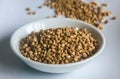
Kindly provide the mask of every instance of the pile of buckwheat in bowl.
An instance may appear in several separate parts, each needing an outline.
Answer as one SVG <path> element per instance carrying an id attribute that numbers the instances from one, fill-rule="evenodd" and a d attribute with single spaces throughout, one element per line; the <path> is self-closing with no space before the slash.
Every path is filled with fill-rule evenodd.
<path id="1" fill-rule="evenodd" d="M 64 64 L 78 62 L 86 59 L 94 55 L 98 48 L 99 48 L 99 44 L 98 42 L 87 29 L 88 28 L 83 28 L 79 29 L 75 27 L 63 27 L 59 28 L 52 28 L 44 30 L 40 30 L 39 32 L 33 32 L 22 39 L 21 39 L 20 43 L 20 47 L 19 47 L 21 54 L 31 60 L 42 63 L 51 64 Z"/>

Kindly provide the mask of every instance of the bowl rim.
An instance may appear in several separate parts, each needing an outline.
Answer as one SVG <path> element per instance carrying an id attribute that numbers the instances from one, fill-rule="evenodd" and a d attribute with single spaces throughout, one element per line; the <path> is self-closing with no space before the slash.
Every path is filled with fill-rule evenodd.
<path id="1" fill-rule="evenodd" d="M 105 47 L 106 42 L 105 39 L 105 38 L 101 31 L 100 31 L 95 27 L 94 26 L 83 21 L 69 18 L 50 18 L 46 19 L 43 19 L 31 22 L 24 25 L 23 25 L 15 31 L 12 35 L 10 39 L 10 45 L 13 51 L 18 57 L 24 61 L 25 60 L 28 62 L 35 63 L 33 64 L 39 65 L 53 67 L 65 67 L 72 66 L 84 63 L 89 61 L 90 60 L 91 60 L 96 57 L 102 52 Z M 42 21 L 44 21 L 45 20 L 61 20 L 76 21 L 82 23 L 88 26 L 93 29 L 97 32 L 98 32 L 102 39 L 102 43 L 100 49 L 92 56 L 84 60 L 73 63 L 63 64 L 48 64 L 34 61 L 29 59 L 22 55 L 19 50 L 15 49 L 13 43 L 13 38 L 16 36 L 14 35 L 18 33 L 17 32 L 23 28 L 27 27 L 27 26 L 32 24 L 35 23 Z M 18 54 L 19 52 L 20 54 Z"/>

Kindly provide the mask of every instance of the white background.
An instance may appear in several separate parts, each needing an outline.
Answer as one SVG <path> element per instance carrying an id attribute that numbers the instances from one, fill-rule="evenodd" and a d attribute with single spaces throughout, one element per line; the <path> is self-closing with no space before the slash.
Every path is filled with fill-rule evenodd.
<path id="1" fill-rule="evenodd" d="M 104 50 L 101 55 L 91 62 L 86 66 L 76 71 L 70 73 L 62 74 L 51 74 L 38 71 L 35 70 L 31 68 L 24 63 L 17 57 L 14 54 L 10 47 L 9 42 L 10 38 L 14 31 L 20 27 L 25 24 L 36 20 L 43 19 L 48 16 L 53 16 L 54 14 L 54 10 L 51 10 L 51 9 L 44 6 L 41 10 L 37 8 L 38 6 L 43 4 L 44 2 L 44 0 L 0 0 L 0 79 L 120 79 L 120 0 L 97 0 L 100 2 L 107 2 L 111 5 L 108 7 L 104 9 L 109 10 L 110 10 L 114 13 L 112 14 L 117 16 L 117 20 L 115 21 L 109 21 L 109 24 L 105 25 L 105 29 L 102 31 L 105 36 L 106 40 L 106 46 Z M 25 13 L 27 13 L 25 10 L 26 7 L 32 7 L 33 10 L 37 11 L 37 15 L 33 16 L 30 16 Z"/>

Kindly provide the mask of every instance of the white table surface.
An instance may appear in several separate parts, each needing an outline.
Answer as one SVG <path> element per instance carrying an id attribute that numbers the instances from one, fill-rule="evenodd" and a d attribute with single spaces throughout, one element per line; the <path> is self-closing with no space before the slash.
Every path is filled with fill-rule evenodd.
<path id="1" fill-rule="evenodd" d="M 105 36 L 106 40 L 106 45 L 105 49 L 100 56 L 99 56 L 94 60 L 91 62 L 86 66 L 76 71 L 70 73 L 62 74 L 51 74 L 38 71 L 31 68 L 24 63 L 17 57 L 14 54 L 10 47 L 9 42 L 10 38 L 14 31 L 20 27 L 22 25 L 36 20 L 43 19 L 48 16 L 53 16 L 54 14 L 54 10 L 50 10 L 50 9 L 44 6 L 41 10 L 37 8 L 38 6 L 43 4 L 44 0 L 0 0 L 0 79 L 120 79 L 120 0 L 99 0 L 97 1 L 103 2 L 107 2 L 111 5 L 108 7 L 104 9 L 109 10 L 113 11 L 113 15 L 116 15 L 118 19 L 115 21 L 110 21 L 110 23 L 106 25 L 104 30 L 102 31 Z M 32 7 L 32 9 L 37 11 L 37 15 L 33 16 L 31 16 L 27 15 L 25 9 L 27 7 Z"/>

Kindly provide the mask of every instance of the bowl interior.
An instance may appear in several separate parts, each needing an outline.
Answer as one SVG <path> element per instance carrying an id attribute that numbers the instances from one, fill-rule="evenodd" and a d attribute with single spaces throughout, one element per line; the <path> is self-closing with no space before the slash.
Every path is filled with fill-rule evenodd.
<path id="1" fill-rule="evenodd" d="M 25 25 L 21 27 L 15 32 L 11 38 L 11 46 L 17 56 L 18 55 L 19 57 L 23 57 L 21 53 L 20 54 L 19 45 L 20 40 L 28 34 L 29 34 L 33 31 L 40 31 L 38 30 L 43 29 L 56 28 L 66 26 L 73 27 L 84 28 L 84 27 L 88 29 L 88 31 L 92 33 L 93 37 L 98 40 L 100 47 L 98 49 L 99 52 L 102 48 L 103 49 L 105 41 L 103 35 L 98 31 L 100 30 L 98 30 L 93 26 L 82 21 L 71 19 L 44 19 L 46 20 L 41 20 L 33 22 L 29 24 Z"/>

